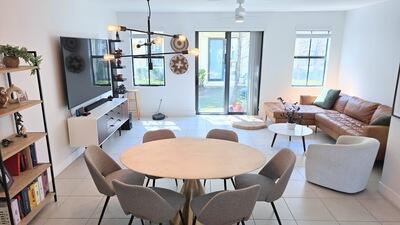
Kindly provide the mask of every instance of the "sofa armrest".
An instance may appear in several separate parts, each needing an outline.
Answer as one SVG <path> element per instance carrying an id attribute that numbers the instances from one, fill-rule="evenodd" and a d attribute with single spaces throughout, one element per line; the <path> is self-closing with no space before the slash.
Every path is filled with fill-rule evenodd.
<path id="1" fill-rule="evenodd" d="M 312 105 L 317 97 L 318 96 L 302 95 L 300 97 L 300 104 L 303 105 Z"/>
<path id="2" fill-rule="evenodd" d="M 368 125 L 363 127 L 363 132 L 364 136 L 373 138 L 377 139 L 380 143 L 380 146 L 379 151 L 377 156 L 377 160 L 383 160 L 385 155 L 385 151 L 386 149 L 389 131 L 389 126 L 372 125 Z"/>

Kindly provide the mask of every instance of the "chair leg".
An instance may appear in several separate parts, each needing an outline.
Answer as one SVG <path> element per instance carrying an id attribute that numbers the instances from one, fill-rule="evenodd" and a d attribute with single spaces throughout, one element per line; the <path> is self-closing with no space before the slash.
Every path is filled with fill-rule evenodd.
<path id="1" fill-rule="evenodd" d="M 179 180 L 175 179 L 175 183 L 178 188 L 178 181 Z"/>
<path id="2" fill-rule="evenodd" d="M 181 221 L 183 225 L 186 225 L 184 220 L 182 211 L 180 210 L 179 209 L 179 214 Z"/>
<path id="3" fill-rule="evenodd" d="M 110 200 L 110 196 L 107 196 L 106 200 L 101 213 L 98 223 L 98 225 L 102 224 L 101 223 L 106 209 L 109 201 Z"/>
<path id="4" fill-rule="evenodd" d="M 203 186 L 207 185 L 206 184 L 206 181 L 208 180 L 204 179 Z"/>
<path id="5" fill-rule="evenodd" d="M 230 178 L 230 179 L 235 189 L 236 189 L 236 187 L 233 177 Z"/>
<path id="6" fill-rule="evenodd" d="M 155 187 L 156 181 L 156 179 L 153 179 L 153 187 Z"/>
<path id="7" fill-rule="evenodd" d="M 197 220 L 197 217 L 195 216 L 194 215 L 192 225 L 195 225 Z"/>
<path id="8" fill-rule="evenodd" d="M 227 183 L 226 179 L 222 179 L 224 180 L 224 190 L 227 190 Z"/>
<path id="9" fill-rule="evenodd" d="M 132 225 L 134 217 L 132 214 L 131 217 L 129 221 L 128 225 Z"/>
<path id="10" fill-rule="evenodd" d="M 279 225 L 282 225 L 280 218 L 275 206 L 274 202 L 271 202 L 271 204 L 275 214 L 278 221 Z"/>
<path id="11" fill-rule="evenodd" d="M 146 187 L 148 187 L 150 180 L 150 178 L 147 178 Z"/>
<path id="12" fill-rule="evenodd" d="M 245 225 L 245 223 L 243 219 L 241 222 L 241 225 Z"/>
<path id="13" fill-rule="evenodd" d="M 144 223 L 143 219 L 139 219 L 141 220 L 141 224 L 144 225 Z"/>

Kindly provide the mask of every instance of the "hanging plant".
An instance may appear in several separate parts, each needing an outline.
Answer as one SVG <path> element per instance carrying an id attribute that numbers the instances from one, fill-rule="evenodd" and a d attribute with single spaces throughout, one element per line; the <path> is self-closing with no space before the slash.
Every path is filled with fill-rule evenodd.
<path id="1" fill-rule="evenodd" d="M 29 53 L 25 47 L 12 46 L 8 45 L 0 45 L 0 54 L 4 54 L 3 63 L 4 65 L 9 68 L 15 68 L 19 66 L 19 61 L 20 57 L 22 59 L 31 66 L 35 66 L 39 67 L 42 61 L 42 57 L 40 56 L 35 57 L 32 53 Z M 34 74 L 35 70 L 32 70 L 31 74 Z"/>

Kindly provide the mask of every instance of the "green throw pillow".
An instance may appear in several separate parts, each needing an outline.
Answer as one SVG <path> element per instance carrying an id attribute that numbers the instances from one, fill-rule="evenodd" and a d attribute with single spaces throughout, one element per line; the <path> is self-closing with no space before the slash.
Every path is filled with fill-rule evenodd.
<path id="1" fill-rule="evenodd" d="M 377 125 L 386 126 L 390 126 L 391 118 L 391 116 L 389 115 L 384 115 L 382 116 L 381 116 L 377 118 L 371 122 L 371 125 Z"/>
<path id="2" fill-rule="evenodd" d="M 319 96 L 317 98 L 314 102 L 314 106 L 315 105 L 328 110 L 332 108 L 338 98 L 340 94 L 341 90 L 327 89 L 323 89 Z"/>

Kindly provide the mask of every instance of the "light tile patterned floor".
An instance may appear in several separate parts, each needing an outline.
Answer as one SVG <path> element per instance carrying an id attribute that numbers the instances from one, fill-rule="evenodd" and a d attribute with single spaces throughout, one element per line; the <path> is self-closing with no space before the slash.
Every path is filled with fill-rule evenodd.
<path id="1" fill-rule="evenodd" d="M 274 149 L 270 147 L 273 134 L 266 129 L 253 131 L 238 130 L 231 127 L 230 121 L 235 119 L 235 116 L 196 116 L 192 117 L 170 118 L 158 122 L 144 119 L 134 123 L 134 128 L 130 131 L 124 131 L 121 137 L 115 135 L 103 146 L 105 151 L 118 161 L 119 155 L 126 149 L 141 142 L 144 131 L 162 128 L 172 129 L 178 137 L 188 136 L 193 137 L 204 137 L 209 130 L 215 128 L 232 129 L 238 133 L 240 142 L 254 147 L 264 153 L 268 160 L 281 148 L 287 147 L 293 150 L 297 156 L 296 166 L 283 198 L 276 202 L 276 206 L 285 225 L 394 225 L 400 225 L 400 211 L 382 197 L 378 192 L 378 182 L 380 178 L 381 169 L 378 165 L 374 170 L 369 182 L 368 189 L 358 194 L 349 195 L 336 192 L 305 182 L 304 159 L 301 140 L 294 138 L 290 143 L 286 137 L 278 136 Z M 80 157 L 56 178 L 59 198 L 58 203 L 52 203 L 41 212 L 32 224 L 39 225 L 96 225 L 105 199 L 96 189 L 82 157 Z M 246 222 L 247 225 L 277 225 L 271 206 L 266 203 L 258 202 L 254 210 L 252 219 Z M 129 217 L 124 214 L 116 198 L 112 198 L 103 221 L 102 225 L 127 225 Z M 333 143 L 334 141 L 321 132 L 310 136 L 306 138 L 307 144 L 316 143 Z M 223 190 L 223 184 L 221 180 L 213 180 L 207 183 L 206 192 Z M 182 184 L 177 189 L 173 180 L 164 179 L 157 181 L 157 186 L 178 190 Z M 140 224 L 138 220 L 134 224 Z M 230 184 L 229 188 L 233 188 Z"/>

